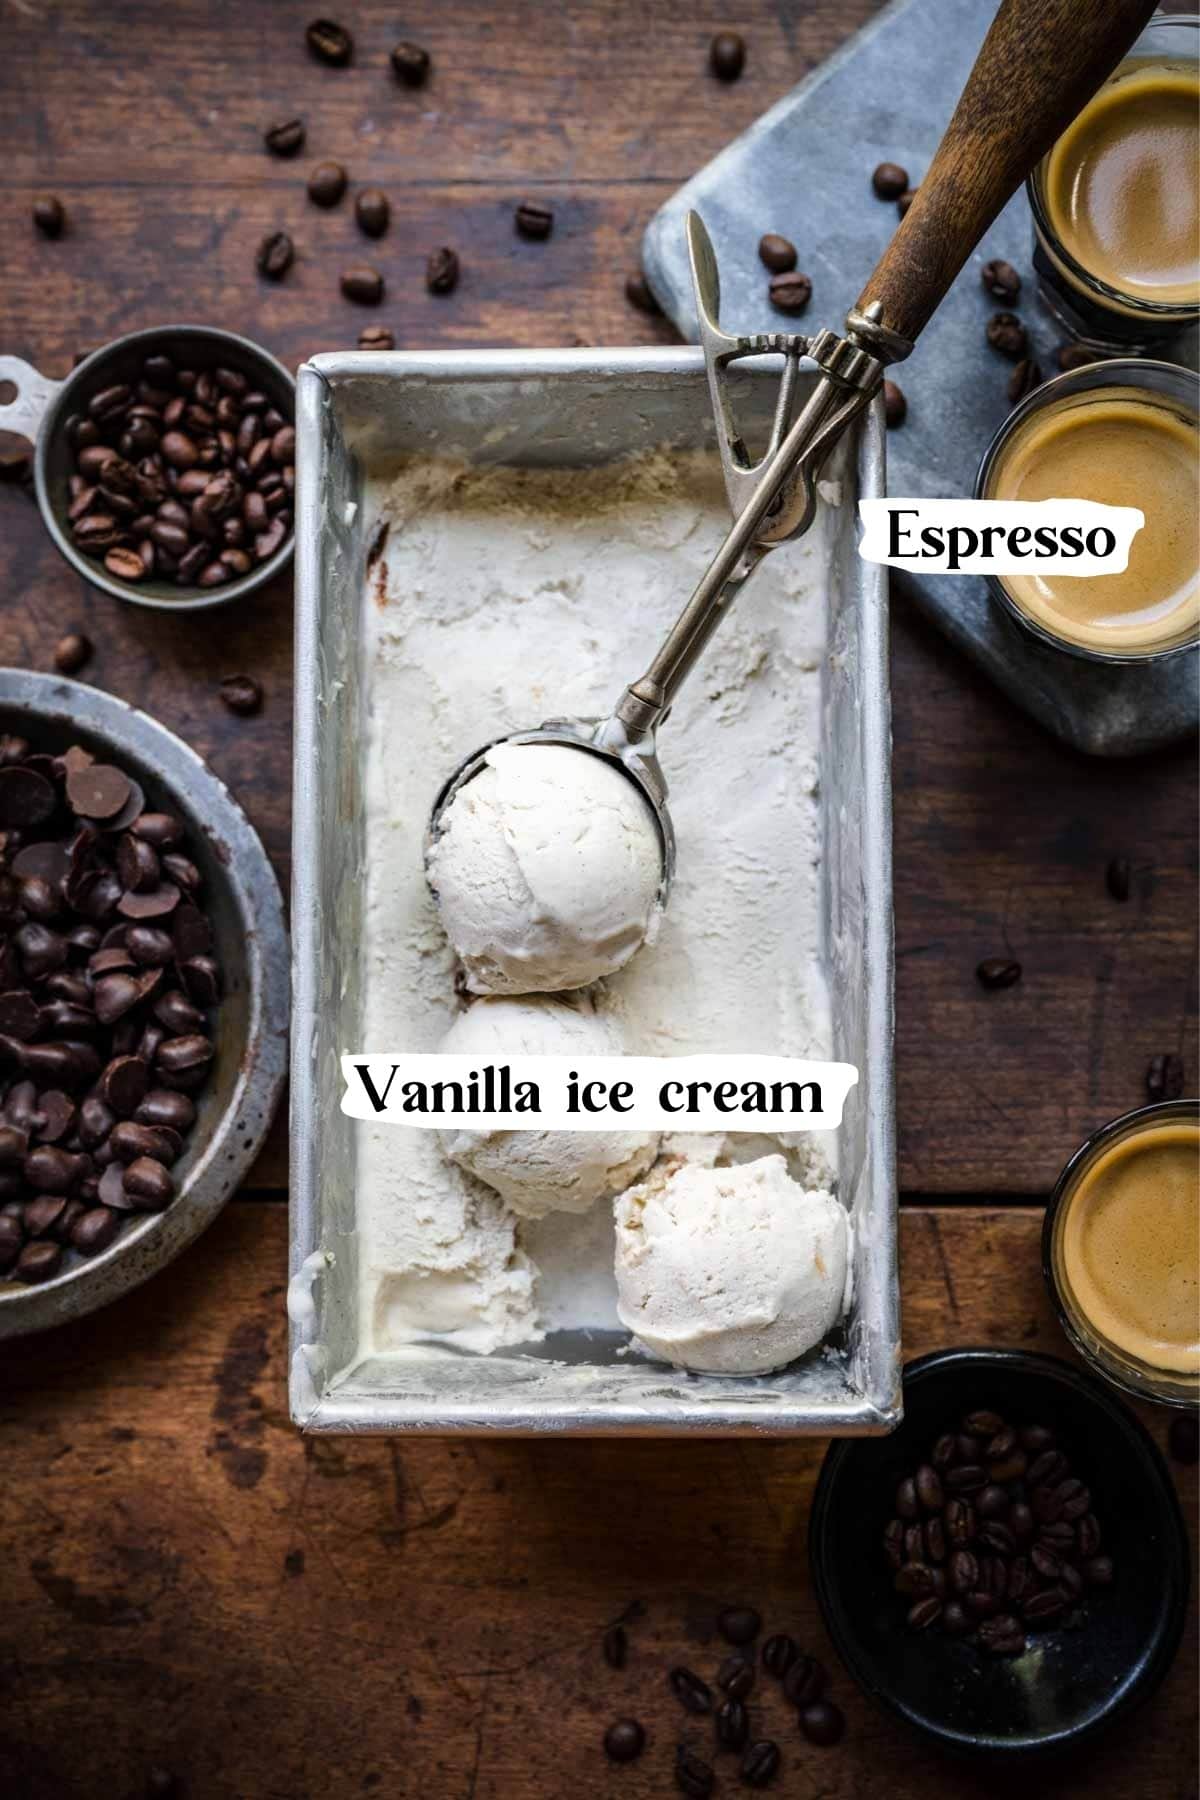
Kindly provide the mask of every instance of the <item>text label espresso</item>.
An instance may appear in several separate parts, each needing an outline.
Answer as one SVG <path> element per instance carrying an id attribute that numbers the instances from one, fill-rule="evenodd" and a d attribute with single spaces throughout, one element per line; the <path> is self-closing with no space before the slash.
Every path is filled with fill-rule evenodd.
<path id="1" fill-rule="evenodd" d="M 610 1130 L 613 1124 L 651 1130 L 759 1128 L 769 1119 L 771 1129 L 832 1129 L 840 1124 L 846 1095 L 859 1077 L 850 1064 L 761 1055 L 651 1057 L 603 1056 L 576 1058 L 542 1055 L 514 1056 L 502 1064 L 480 1064 L 461 1054 L 384 1054 L 343 1056 L 344 1114 L 369 1121 L 432 1128 L 571 1130 Z"/>
<path id="2" fill-rule="evenodd" d="M 858 551 L 863 560 L 930 573 L 993 575 L 1036 573 L 1087 576 L 1125 573 L 1132 539 L 1146 521 L 1141 509 L 1073 499 L 1055 499 L 1036 502 L 890 498 L 858 503 L 865 530 Z"/>

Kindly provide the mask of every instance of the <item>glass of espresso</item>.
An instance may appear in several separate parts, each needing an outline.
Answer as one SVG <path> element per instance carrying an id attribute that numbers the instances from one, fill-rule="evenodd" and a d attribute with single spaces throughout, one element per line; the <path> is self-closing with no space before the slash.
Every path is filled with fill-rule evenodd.
<path id="1" fill-rule="evenodd" d="M 1044 300 L 1066 330 L 1097 350 L 1126 355 L 1160 345 L 1200 315 L 1200 18 L 1156 16 L 1123 62 L 1038 165 L 1026 184 L 1034 222 L 1034 259 Z"/>
<path id="2" fill-rule="evenodd" d="M 1090 1138 L 1066 1165 L 1047 1208 L 1043 1234 L 1044 1275 L 1069 1339 L 1094 1367 L 1120 1387 L 1149 1400 L 1195 1405 L 1200 1396 L 1200 1101 L 1178 1099 L 1125 1114 Z"/>
<path id="3" fill-rule="evenodd" d="M 1200 378 L 1175 364 L 1137 359 L 1098 362 L 1060 376 L 1038 388 L 1010 414 L 983 457 L 974 491 L 977 498 L 1028 502 L 1069 498 L 1140 508 L 1146 521 L 1133 538 L 1126 572 L 1101 576 L 1039 574 L 1033 562 L 1025 572 L 987 579 L 993 597 L 1022 630 L 1073 655 L 1107 663 L 1146 662 L 1177 654 L 1196 641 L 1200 628 Z"/>

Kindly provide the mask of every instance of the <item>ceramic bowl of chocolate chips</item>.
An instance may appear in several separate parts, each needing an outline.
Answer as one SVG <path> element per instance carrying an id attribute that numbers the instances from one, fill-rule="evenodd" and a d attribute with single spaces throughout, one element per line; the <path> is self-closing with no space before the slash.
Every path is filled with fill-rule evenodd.
<path id="1" fill-rule="evenodd" d="M 1034 1352 L 960 1348 L 925 1356 L 903 1371 L 904 1420 L 891 1437 L 836 1442 L 827 1454 L 814 1499 L 809 1535 L 814 1587 L 832 1639 L 856 1679 L 880 1704 L 947 1748 L 1010 1760 L 1074 1749 L 1132 1710 L 1163 1678 L 1181 1641 L 1190 1577 L 1187 1534 L 1170 1475 L 1149 1435 L 1121 1398 L 1079 1367 Z"/>
<path id="2" fill-rule="evenodd" d="M 231 795 L 192 750 L 146 715 L 99 691 L 56 677 L 0 669 L 0 1338 L 45 1329 L 110 1302 L 167 1263 L 211 1222 L 242 1179 L 265 1137 L 283 1085 L 288 1013 L 287 945 L 279 889 L 260 841 Z"/>

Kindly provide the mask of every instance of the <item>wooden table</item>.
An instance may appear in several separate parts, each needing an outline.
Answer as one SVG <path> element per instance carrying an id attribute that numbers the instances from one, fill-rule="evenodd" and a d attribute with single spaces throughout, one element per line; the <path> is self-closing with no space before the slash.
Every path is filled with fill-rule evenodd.
<path id="1" fill-rule="evenodd" d="M 152 1765 L 175 1772 L 189 1800 L 292 1800 L 325 1794 L 521 1800 L 665 1794 L 678 1715 L 660 1685 L 668 1657 L 713 1661 L 704 1644 L 716 1600 L 747 1596 L 819 1651 L 822 1639 L 804 1569 L 804 1520 L 823 1445 L 303 1441 L 287 1422 L 283 1389 L 284 1137 L 278 1128 L 248 1191 L 186 1257 L 116 1309 L 6 1353 L 0 1515 L 0 1792 L 30 1799 L 141 1794 Z M 398 14 L 372 0 L 344 12 L 359 46 L 348 70 L 316 66 L 302 44 L 308 5 L 68 0 L 49 9 L 11 0 L 0 67 L 0 226 L 7 249 L 2 347 L 62 375 L 75 354 L 129 328 L 184 318 L 233 325 L 295 363 L 313 350 L 352 345 L 362 323 L 390 323 L 401 346 L 669 341 L 670 328 L 630 309 L 622 292 L 642 226 L 673 188 L 864 22 L 874 0 L 744 0 L 732 18 L 707 0 L 464 0 L 452 11 L 418 0 Z M 1069 1150 L 1098 1122 L 1141 1101 L 1149 1057 L 1179 1051 L 1195 1086 L 1196 781 L 1193 749 L 1108 766 L 1066 751 L 1008 704 L 900 604 L 894 623 L 897 1000 L 906 1350 L 973 1341 L 1065 1350 L 1039 1281 L 1037 1207 Z M 287 884 L 291 646 L 288 583 L 240 610 L 176 619 L 119 606 L 86 588 L 54 554 L 25 492 L 0 489 L 8 601 L 0 618 L 0 661 L 47 669 L 60 633 L 82 628 L 98 647 L 86 678 L 147 708 L 202 751 L 245 803 Z M 813 1751 L 779 1715 L 788 1795 L 945 1795 L 992 1791 L 885 1721 L 837 1675 L 851 1730 L 841 1751 Z M 1195 1791 L 1195 1635 L 1143 1720 L 1056 1783 L 1062 1794 L 1175 1796 Z M 330 156 L 390 194 L 394 222 L 378 246 L 359 239 L 347 207 L 318 213 L 303 194 L 308 167 Z M 596 1748 L 604 1723 L 618 1710 L 641 1711 L 653 1740 L 640 1765 L 611 1771 Z M 339 297 L 339 270 L 364 256 L 386 272 L 389 298 L 376 316 Z M 749 40 L 746 76 L 727 88 L 705 73 L 710 33 L 733 23 Z M 421 94 L 396 85 L 386 55 L 401 30 L 431 48 L 436 73 Z M 258 239 L 280 226 L 297 239 L 297 266 L 278 288 L 253 272 Z M 607 1671 L 597 1651 L 603 1625 L 640 1600 L 629 1673 Z M 235 720 L 218 701 L 217 679 L 246 669 L 267 686 L 262 716 Z M 441 242 L 459 249 L 465 276 L 450 299 L 425 293 L 423 260 Z M 514 239 L 511 208 L 527 195 L 554 206 L 556 231 L 544 245 Z M 307 120 L 307 151 L 294 163 L 267 157 L 260 131 L 295 113 Z M 63 197 L 71 228 L 58 244 L 32 234 L 29 202 L 43 190 Z M 1020 985 L 985 995 L 974 964 L 997 952 L 1021 959 Z M 1116 854 L 1135 864 L 1134 897 L 1122 906 L 1105 893 L 1104 866 Z M 1179 1472 L 1194 1511 L 1195 1471 Z"/>

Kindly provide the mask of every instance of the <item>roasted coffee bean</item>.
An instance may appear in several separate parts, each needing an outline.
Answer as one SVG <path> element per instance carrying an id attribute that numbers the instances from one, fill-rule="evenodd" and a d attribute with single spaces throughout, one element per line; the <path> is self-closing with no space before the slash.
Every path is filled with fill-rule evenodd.
<path id="1" fill-rule="evenodd" d="M 162 967 L 171 960 L 174 954 L 174 942 L 170 935 L 161 929 L 153 926 L 136 924 L 127 927 L 123 949 L 99 953 L 103 957 L 126 956 L 129 966 L 136 965 L 145 968 Z M 93 963 L 99 973 L 98 964 L 94 958 Z"/>
<path id="2" fill-rule="evenodd" d="M 0 1169 L 9 1170 L 19 1165 L 23 1160 L 28 1148 L 28 1131 L 10 1123 L 0 1124 Z"/>
<path id="3" fill-rule="evenodd" d="M 995 299 L 1010 305 L 1017 299 L 1021 289 L 1021 278 L 1011 264 L 1001 259 L 991 259 L 983 264 L 981 271 L 982 284 L 986 292 Z"/>
<path id="4" fill-rule="evenodd" d="M 1086 367 L 1097 361 L 1104 359 L 1104 353 L 1090 349 L 1081 344 L 1064 344 L 1056 351 L 1056 360 L 1059 370 L 1065 372 Z"/>
<path id="5" fill-rule="evenodd" d="M 1181 1465 L 1188 1466 L 1195 1464 L 1200 1456 L 1200 1424 L 1194 1411 L 1177 1413 L 1172 1419 L 1167 1434 L 1168 1449 L 1172 1458 Z M 1085 1519 L 1080 1521 L 1080 1548 L 1084 1555 L 1092 1555 L 1096 1546 L 1087 1547 L 1084 1542 L 1083 1527 L 1089 1524 L 1095 1526 L 1095 1519 Z M 1098 1546 L 1098 1527 L 1096 1528 Z"/>
<path id="6" fill-rule="evenodd" d="M 514 211 L 514 223 L 518 234 L 528 239 L 537 240 L 545 240 L 552 234 L 554 223 L 554 215 L 552 209 L 543 204 L 535 202 L 521 202 Z"/>
<path id="7" fill-rule="evenodd" d="M 1011 405 L 1016 405 L 1037 389 L 1043 382 L 1043 372 L 1037 360 L 1031 357 L 1023 357 L 1016 364 L 1009 378 L 1007 386 L 1007 395 Z"/>
<path id="8" fill-rule="evenodd" d="M 206 1007 L 215 1004 L 220 994 L 220 976 L 218 966 L 210 956 L 198 955 L 179 961 L 179 972 L 186 992 L 197 1005 Z"/>
<path id="9" fill-rule="evenodd" d="M 1038 1456 L 1055 1446 L 1055 1434 L 1047 1427 L 1035 1424 L 1022 1427 L 1019 1432 L 1019 1438 L 1023 1448 L 1032 1456 Z"/>
<path id="10" fill-rule="evenodd" d="M 376 305 L 382 300 L 384 292 L 384 281 L 382 275 L 369 265 L 359 264 L 346 269 L 342 274 L 340 280 L 341 291 L 347 299 L 357 304 Z"/>
<path id="11" fill-rule="evenodd" d="M 960 1602 L 956 1600 L 949 1600 L 943 1606 L 941 1624 L 943 1632 L 950 1636 L 961 1636 L 972 1629 L 973 1622 Z"/>
<path id="12" fill-rule="evenodd" d="M 919 1507 L 915 1483 L 912 1477 L 905 1477 L 896 1488 L 895 1501 L 896 1512 L 902 1520 L 911 1521 L 919 1517 Z"/>
<path id="13" fill-rule="evenodd" d="M 709 48 L 709 66 L 712 73 L 717 79 L 728 83 L 739 79 L 744 69 L 746 54 L 746 43 L 740 34 L 728 31 L 722 31 L 713 36 Z"/>
<path id="14" fill-rule="evenodd" d="M 1009 1527 L 999 1519 L 990 1519 L 979 1528 L 978 1540 L 981 1545 L 999 1555 L 1012 1555 L 1016 1548 L 1016 1541 L 1013 1533 Z"/>
<path id="15" fill-rule="evenodd" d="M 876 166 L 872 176 L 872 187 L 878 197 L 885 200 L 897 200 L 909 189 L 909 177 L 907 171 L 895 162 L 885 161 Z"/>
<path id="16" fill-rule="evenodd" d="M 72 1246 L 86 1256 L 99 1254 L 113 1242 L 119 1230 L 120 1220 L 116 1212 L 103 1206 L 98 1206 L 84 1212 L 74 1221 L 70 1236 Z"/>
<path id="17" fill-rule="evenodd" d="M 359 331 L 357 342 L 358 349 L 365 351 L 390 351 L 395 349 L 396 345 L 395 335 L 390 328 L 378 326 L 368 326 Z"/>
<path id="18" fill-rule="evenodd" d="M 69 675 L 78 672 L 90 659 L 93 653 L 92 643 L 84 634 L 76 632 L 65 635 L 59 639 L 54 652 L 55 667 L 62 673 Z M 112 573 L 120 574 L 120 568 L 113 569 L 107 557 L 106 565 Z M 124 552 L 110 551 L 108 557 L 123 556 Z"/>
<path id="19" fill-rule="evenodd" d="M 645 1744 L 645 1732 L 640 1722 L 631 1718 L 621 1718 L 609 1725 L 604 1734 L 603 1747 L 610 1760 L 619 1763 L 627 1763 L 636 1759 L 641 1753 Z"/>
<path id="20" fill-rule="evenodd" d="M 396 78 L 407 86 L 415 88 L 422 86 L 428 78 L 431 67 L 430 53 L 422 47 L 410 41 L 402 40 L 395 45 L 389 55 Z"/>
<path id="21" fill-rule="evenodd" d="M 827 1683 L 827 1672 L 819 1660 L 809 1655 L 802 1655 L 791 1665 L 783 1682 L 783 1693 L 790 1703 L 802 1708 L 811 1704 L 821 1697 Z"/>
<path id="22" fill-rule="evenodd" d="M 378 188 L 370 188 L 361 191 L 355 198 L 355 218 L 360 231 L 372 238 L 380 237 L 386 232 L 390 219 L 390 204 L 385 194 Z"/>
<path id="23" fill-rule="evenodd" d="M 677 1751 L 674 1773 L 676 1786 L 691 1800 L 705 1800 L 713 1791 L 715 1776 L 711 1766 L 681 1743 Z"/>
<path id="24" fill-rule="evenodd" d="M 23 1228 L 18 1218 L 0 1212 L 0 1272 L 7 1272 L 16 1260 L 24 1242 Z"/>
<path id="25" fill-rule="evenodd" d="M 1035 1522 L 1031 1508 L 1023 1502 L 1016 1502 L 1011 1507 L 1008 1518 L 1009 1526 L 1018 1542 L 1025 1542 L 1034 1534 Z"/>
<path id="26" fill-rule="evenodd" d="M 844 1734 L 845 1724 L 844 1716 L 836 1705 L 827 1701 L 819 1701 L 807 1707 L 801 1712 L 799 1722 L 805 1737 L 813 1744 L 824 1747 L 835 1745 Z"/>
<path id="27" fill-rule="evenodd" d="M 1052 1585 L 1029 1596 L 1022 1604 L 1020 1610 L 1024 1619 L 1031 1622 L 1040 1622 L 1058 1617 L 1063 1611 L 1068 1603 L 1069 1596 L 1064 1588 Z"/>
<path id="28" fill-rule="evenodd" d="M 745 1745 L 749 1732 L 749 1715 L 741 1699 L 736 1696 L 730 1696 L 717 1708 L 714 1720 L 716 1742 L 723 1751 L 738 1751 Z"/>
<path id="29" fill-rule="evenodd" d="M 908 1560 L 901 1567 L 894 1577 L 893 1585 L 897 1592 L 912 1595 L 921 1595 L 931 1592 L 934 1584 L 932 1567 L 921 1560 Z"/>
<path id="30" fill-rule="evenodd" d="M 175 1196 L 175 1183 L 167 1170 L 160 1162 L 148 1157 L 139 1157 L 124 1168 L 123 1184 L 125 1193 L 134 1196 L 138 1202 L 148 1210 L 160 1210 L 166 1207 Z"/>
<path id="31" fill-rule="evenodd" d="M 1173 1100 L 1182 1097 L 1185 1084 L 1185 1072 L 1182 1060 L 1176 1053 L 1164 1053 L 1153 1056 L 1146 1071 L 1146 1092 L 1151 1101 Z"/>
<path id="32" fill-rule="evenodd" d="M 12 1271 L 16 1279 L 31 1284 L 38 1284 L 51 1279 L 57 1274 L 61 1266 L 63 1252 L 62 1247 L 53 1241 L 44 1240 L 27 1243 L 20 1252 Z"/>
<path id="33" fill-rule="evenodd" d="M 1024 325 L 1018 316 L 1008 311 L 1001 311 L 994 314 L 987 324 L 986 337 L 989 345 L 1010 359 L 1015 360 L 1027 355 L 1028 335 Z"/>
<path id="34" fill-rule="evenodd" d="M 345 168 L 337 162 L 327 161 L 315 166 L 310 174 L 307 185 L 308 198 L 316 205 L 323 208 L 331 208 L 341 200 L 346 190 L 348 178 Z"/>
<path id="35" fill-rule="evenodd" d="M 883 386 L 885 422 L 889 429 L 895 429 L 903 424 L 907 415 L 907 402 L 905 394 L 898 384 L 890 380 L 885 380 Z"/>
<path id="36" fill-rule="evenodd" d="M 122 1120 L 113 1125 L 108 1140 L 117 1159 L 128 1164 L 144 1156 L 168 1166 L 177 1160 L 182 1151 L 182 1140 L 179 1134 L 169 1127 L 144 1125 L 130 1120 Z"/>
<path id="37" fill-rule="evenodd" d="M 990 990 L 997 990 L 1010 987 L 1020 980 L 1022 972 L 1021 964 L 1014 959 L 994 957 L 985 959 L 977 965 L 976 976 L 982 986 Z"/>
<path id="38" fill-rule="evenodd" d="M 1066 1459 L 1058 1450 L 1048 1448 L 1035 1457 L 1027 1472 L 1027 1479 L 1031 1485 L 1056 1484 L 1067 1477 L 1070 1468 Z"/>
<path id="39" fill-rule="evenodd" d="M 429 292 L 437 294 L 448 294 L 456 288 L 460 275 L 460 263 L 457 253 L 449 246 L 441 246 L 431 252 L 426 264 L 426 285 Z"/>
<path id="40" fill-rule="evenodd" d="M 39 1146 L 28 1152 L 23 1165 L 24 1180 L 38 1193 L 65 1195 L 83 1172 L 79 1158 L 67 1151 L 56 1146 Z"/>
<path id="41" fill-rule="evenodd" d="M 1068 1478 L 1059 1484 L 1056 1490 L 1057 1497 L 1061 1504 L 1061 1518 L 1073 1522 L 1089 1511 L 1091 1502 L 1089 1490 L 1077 1478 Z"/>
<path id="42" fill-rule="evenodd" d="M 1059 1576 L 1063 1563 L 1055 1551 L 1039 1539 L 1034 1545 L 1030 1554 L 1031 1563 L 1038 1573 L 1048 1580 L 1053 1581 Z"/>
<path id="43" fill-rule="evenodd" d="M 962 1432 L 982 1441 L 981 1450 L 996 1434 L 1005 1429 L 1006 1421 L 995 1412 L 982 1409 L 978 1409 L 964 1416 L 962 1420 Z"/>
<path id="44" fill-rule="evenodd" d="M 1001 1610 L 1001 1600 L 984 1587 L 972 1591 L 963 1597 L 963 1603 L 969 1613 L 978 1618 L 993 1616 Z"/>
<path id="45" fill-rule="evenodd" d="M 66 222 L 66 213 L 61 201 L 57 196 L 50 195 L 37 198 L 34 202 L 32 210 L 33 223 L 40 234 L 49 239 L 57 239 L 62 235 Z"/>
<path id="46" fill-rule="evenodd" d="M 253 677 L 246 675 L 232 675 L 222 679 L 219 686 L 220 697 L 227 708 L 240 716 L 251 716 L 261 709 L 263 694 L 261 684 Z"/>
<path id="47" fill-rule="evenodd" d="M 988 1467 L 989 1476 L 992 1482 L 1010 1487 L 1019 1482 L 1026 1472 L 1028 1464 L 1027 1454 L 1022 1449 L 1015 1449 L 1006 1459 L 989 1462 Z"/>
<path id="48" fill-rule="evenodd" d="M 293 264 L 295 252 L 293 242 L 289 234 L 278 229 L 264 237 L 260 242 L 256 256 L 256 266 L 260 275 L 273 281 L 281 281 Z"/>
<path id="49" fill-rule="evenodd" d="M 938 1564 L 945 1562 L 948 1550 L 943 1520 L 939 1516 L 926 1520 L 923 1529 L 926 1556 L 931 1563 Z"/>
<path id="50" fill-rule="evenodd" d="M 977 1523 L 974 1507 L 970 1501 L 960 1498 L 954 1498 L 947 1501 L 943 1514 L 947 1539 L 950 1545 L 962 1548 L 970 1544 L 974 1537 Z"/>
<path id="51" fill-rule="evenodd" d="M 982 1648 L 994 1655 L 1014 1655 L 1022 1653 L 1026 1646 L 1025 1634 L 1019 1621 L 1010 1614 L 1001 1614 L 981 1622 L 978 1628 L 978 1640 Z"/>
<path id="52" fill-rule="evenodd" d="M 941 1481 L 935 1468 L 930 1464 L 923 1464 L 918 1467 L 914 1479 L 915 1490 L 919 1504 L 928 1513 L 940 1512 L 944 1503 L 944 1495 Z"/>
<path id="53" fill-rule="evenodd" d="M 905 217 L 915 199 L 918 189 L 910 188 L 897 197 L 896 204 L 898 213 L 901 219 Z"/>
<path id="54" fill-rule="evenodd" d="M 1007 1512 L 1010 1504 L 1008 1494 L 1004 1488 L 994 1483 L 989 1483 L 976 1496 L 975 1504 L 978 1515 L 984 1519 L 994 1519 L 1003 1517 Z"/>
<path id="55" fill-rule="evenodd" d="M 272 125 L 264 133 L 264 142 L 268 150 L 274 155 L 284 158 L 295 156 L 303 147 L 306 137 L 304 124 L 298 117 L 290 120 Z M 173 367 L 165 371 L 169 381 L 173 381 L 174 371 Z"/>
<path id="56" fill-rule="evenodd" d="M 181 842 L 184 834 L 184 825 L 176 815 L 164 812 L 143 812 L 131 827 L 135 833 L 161 850 L 173 848 Z"/>
<path id="57" fill-rule="evenodd" d="M 55 1194 L 46 1194 L 24 1204 L 22 1218 L 25 1229 L 31 1237 L 42 1238 L 52 1236 L 67 1204 L 66 1196 Z"/>
<path id="58" fill-rule="evenodd" d="M 894 1571 L 899 1570 L 905 1559 L 905 1529 L 904 1522 L 898 1518 L 891 1520 L 885 1530 L 883 1542 L 885 1554 Z"/>
<path id="59" fill-rule="evenodd" d="M 305 38 L 310 52 L 319 60 L 330 66 L 344 66 L 351 61 L 354 46 L 352 35 L 346 28 L 337 22 L 322 18 L 310 23 L 306 29 Z"/>
<path id="60" fill-rule="evenodd" d="M 960 1595 L 965 1595 L 976 1589 L 979 1579 L 979 1565 L 976 1556 L 966 1549 L 959 1549 L 952 1552 L 948 1565 L 948 1575 L 951 1588 Z"/>
<path id="61" fill-rule="evenodd" d="M 1074 1554 L 1077 1542 L 1075 1524 L 1065 1519 L 1041 1524 L 1036 1527 L 1036 1536 L 1038 1541 L 1061 1555 Z"/>
<path id="62" fill-rule="evenodd" d="M 744 1700 L 753 1688 L 755 1677 L 755 1666 L 752 1653 L 734 1652 L 723 1659 L 717 1673 L 717 1685 L 731 1698 Z"/>
<path id="63" fill-rule="evenodd" d="M 946 1471 L 945 1482 L 946 1487 L 957 1495 L 967 1495 L 976 1494 L 987 1485 L 987 1471 L 979 1465 L 972 1463 L 962 1463 Z"/>
<path id="64" fill-rule="evenodd" d="M 753 1789 L 765 1788 L 774 1779 L 781 1765 L 781 1754 L 778 1746 L 773 1740 L 759 1740 L 747 1748 L 742 1758 L 739 1769 L 740 1780 L 746 1786 Z"/>
<path id="65" fill-rule="evenodd" d="M 768 270 L 775 274 L 785 273 L 794 270 L 798 259 L 796 247 L 788 238 L 776 233 L 767 233 L 760 240 L 758 248 L 759 257 Z"/>
<path id="66" fill-rule="evenodd" d="M 806 310 L 812 295 L 812 283 L 810 277 L 798 270 L 773 275 L 768 285 L 769 300 L 778 310 L 789 314 L 798 315 Z"/>
<path id="67" fill-rule="evenodd" d="M 772 1676 L 779 1680 L 784 1678 L 800 1654 L 796 1641 L 789 1634 L 777 1633 L 768 1638 L 763 1645 L 761 1654 L 763 1665 Z"/>
<path id="68" fill-rule="evenodd" d="M 906 1562 L 919 1563 L 924 1562 L 924 1536 L 923 1527 L 917 1523 L 912 1523 L 906 1527 L 904 1537 L 904 1546 L 905 1558 Z"/>
<path id="69" fill-rule="evenodd" d="M 728 1643 L 740 1646 L 751 1642 L 761 1628 L 761 1617 L 755 1609 L 743 1605 L 724 1608 L 717 1618 L 717 1629 Z"/>
<path id="70" fill-rule="evenodd" d="M 908 1624 L 913 1630 L 922 1631 L 929 1629 L 938 1622 L 942 1613 L 942 1603 L 936 1596 L 930 1595 L 917 1601 L 909 1608 L 906 1618 Z"/>
<path id="71" fill-rule="evenodd" d="M 712 1709 L 712 1694 L 707 1684 L 697 1675 L 686 1667 L 678 1666 L 670 1671 L 668 1677 L 669 1684 L 676 1697 L 688 1712 L 698 1715 L 709 1713 Z"/>

